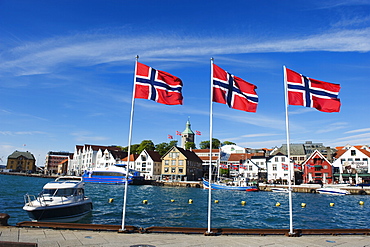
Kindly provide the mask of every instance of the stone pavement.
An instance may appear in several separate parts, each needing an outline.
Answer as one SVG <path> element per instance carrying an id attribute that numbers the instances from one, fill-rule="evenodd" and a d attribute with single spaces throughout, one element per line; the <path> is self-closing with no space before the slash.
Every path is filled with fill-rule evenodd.
<path id="1" fill-rule="evenodd" d="M 33 228 L 6 226 L 0 226 L 0 247 L 5 246 L 18 246 L 16 245 L 5 245 L 9 242 L 15 242 L 21 244 L 20 246 L 27 246 L 21 243 L 36 243 L 38 247 L 65 247 L 69 246 L 74 247 L 82 246 L 111 247 L 128 247 L 132 246 L 139 247 L 165 247 L 212 246 L 216 247 L 265 246 L 279 247 L 286 246 L 338 246 L 345 247 L 370 246 L 370 236 L 362 235 L 339 235 L 335 236 L 327 235 L 304 235 L 300 237 L 288 237 L 281 235 L 269 235 L 265 236 L 245 235 L 232 235 L 206 236 L 199 234 L 179 234 L 157 233 L 119 233 L 115 231 L 68 230 L 59 230 L 40 228 Z"/>

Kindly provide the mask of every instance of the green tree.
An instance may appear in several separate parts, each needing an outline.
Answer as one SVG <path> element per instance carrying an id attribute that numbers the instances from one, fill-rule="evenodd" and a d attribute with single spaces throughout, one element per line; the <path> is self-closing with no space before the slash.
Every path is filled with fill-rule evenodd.
<path id="1" fill-rule="evenodd" d="M 237 144 L 229 141 L 225 141 L 221 144 L 224 145 L 235 145 Z"/>
<path id="2" fill-rule="evenodd" d="M 217 149 L 219 148 L 221 143 L 218 139 L 214 138 L 212 138 L 212 149 Z M 199 147 L 200 145 L 200 149 L 209 149 L 210 147 L 210 142 L 208 141 L 202 141 L 201 143 L 200 141 Z"/>
<path id="3" fill-rule="evenodd" d="M 196 149 L 196 146 L 194 142 L 187 142 L 185 145 L 185 149 L 188 150 L 192 149 Z"/>
<path id="4" fill-rule="evenodd" d="M 156 151 L 162 156 L 170 150 L 173 146 L 177 146 L 177 141 L 175 140 L 173 140 L 168 143 L 162 142 L 164 143 L 160 143 L 156 145 L 155 146 L 155 151 Z"/>
<path id="5" fill-rule="evenodd" d="M 150 151 L 154 151 L 155 150 L 155 146 L 153 142 L 150 140 L 143 140 L 139 146 L 136 151 L 137 151 L 137 154 L 139 154 L 144 150 Z"/>
<path id="6" fill-rule="evenodd" d="M 131 145 L 131 148 L 130 153 L 133 154 L 138 154 L 137 151 L 137 150 L 139 146 L 139 144 L 135 144 Z M 124 147 L 121 149 L 126 152 L 128 152 L 128 146 Z"/>

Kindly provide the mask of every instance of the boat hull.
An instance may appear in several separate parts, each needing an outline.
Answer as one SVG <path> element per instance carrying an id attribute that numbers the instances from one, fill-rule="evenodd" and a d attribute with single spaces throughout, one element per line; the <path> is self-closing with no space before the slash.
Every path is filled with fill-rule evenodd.
<path id="1" fill-rule="evenodd" d="M 52 221 L 63 222 L 71 222 L 76 221 L 80 219 L 92 211 L 93 207 L 91 199 L 87 199 L 82 202 L 66 204 L 49 206 L 44 206 L 34 207 L 26 205 L 23 208 L 28 214 L 31 219 L 37 221 L 47 221 L 54 222 Z"/>
<path id="2" fill-rule="evenodd" d="M 248 191 L 252 192 L 254 191 L 258 191 L 258 188 L 255 186 L 231 186 L 219 184 L 211 183 L 211 189 L 229 190 L 240 191 Z M 209 188 L 209 182 L 204 180 L 203 181 L 204 188 Z"/>
<path id="3" fill-rule="evenodd" d="M 346 190 L 339 189 L 327 188 L 328 189 L 324 188 L 320 188 L 322 189 L 317 189 L 316 191 L 321 194 L 338 195 L 346 195 L 350 194 L 350 192 Z"/>

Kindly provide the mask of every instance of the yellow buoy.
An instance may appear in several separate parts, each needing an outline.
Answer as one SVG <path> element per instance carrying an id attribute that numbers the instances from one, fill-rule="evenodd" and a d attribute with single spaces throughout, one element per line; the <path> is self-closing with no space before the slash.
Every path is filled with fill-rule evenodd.
<path id="1" fill-rule="evenodd" d="M 112 203 L 114 200 L 115 199 L 111 198 L 107 201 L 110 203 Z"/>
<path id="2" fill-rule="evenodd" d="M 335 204 L 336 203 L 330 203 L 330 205 L 332 208 Z"/>
<path id="3" fill-rule="evenodd" d="M 175 202 L 175 200 L 173 199 L 171 199 L 171 202 Z"/>
<path id="4" fill-rule="evenodd" d="M 301 203 L 301 207 L 303 208 L 306 207 L 306 203 Z"/>
<path id="5" fill-rule="evenodd" d="M 364 202 L 363 201 L 359 201 L 359 205 L 364 205 Z"/>
<path id="6" fill-rule="evenodd" d="M 148 202 L 148 200 L 143 200 L 142 202 L 143 204 L 147 204 Z"/>
<path id="7" fill-rule="evenodd" d="M 190 198 L 188 201 L 189 204 L 192 204 L 193 202 L 192 198 L 191 200 Z"/>
<path id="8" fill-rule="evenodd" d="M 241 205 L 244 205 L 242 206 L 246 205 L 246 201 L 241 201 Z"/>
<path id="9" fill-rule="evenodd" d="M 276 205 L 278 207 L 281 205 L 280 202 L 277 202 Z"/>
<path id="10" fill-rule="evenodd" d="M 220 201 L 216 200 L 215 199 L 214 203 L 218 203 Z"/>

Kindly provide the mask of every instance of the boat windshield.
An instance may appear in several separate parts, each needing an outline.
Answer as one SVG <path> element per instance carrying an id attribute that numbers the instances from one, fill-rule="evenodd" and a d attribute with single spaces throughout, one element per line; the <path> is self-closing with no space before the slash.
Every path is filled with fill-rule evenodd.
<path id="1" fill-rule="evenodd" d="M 71 188 L 68 188 L 64 189 L 45 189 L 42 191 L 42 195 L 45 196 L 66 196 L 77 195 L 77 193 L 76 189 Z M 79 194 L 82 193 L 81 191 Z"/>

